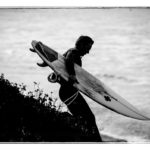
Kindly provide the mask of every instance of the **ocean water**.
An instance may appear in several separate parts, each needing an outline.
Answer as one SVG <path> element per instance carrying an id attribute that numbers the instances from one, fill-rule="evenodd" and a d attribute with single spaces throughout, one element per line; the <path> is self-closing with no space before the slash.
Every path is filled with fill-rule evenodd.
<path id="1" fill-rule="evenodd" d="M 34 89 L 33 81 L 39 82 L 41 88 L 48 93 L 53 92 L 54 97 L 58 97 L 58 91 L 59 85 L 50 83 L 47 81 L 47 77 L 50 72 L 53 72 L 48 68 L 41 68 L 36 65 L 36 63 L 41 61 L 39 57 L 29 51 L 32 40 L 36 40 L 41 41 L 61 53 L 74 46 L 76 39 L 81 35 L 88 35 L 92 37 L 95 42 L 89 55 L 85 56 L 83 59 L 83 67 L 94 75 L 136 107 L 145 114 L 150 117 L 150 38 L 150 9 L 142 8 L 135 8 L 89 9 L 11 9 L 4 9 L 0 8 L 0 73 L 4 73 L 6 78 L 13 82 L 22 83 L 26 84 L 29 91 Z M 97 124 L 100 131 L 100 133 L 106 133 L 113 136 L 126 139 L 130 142 L 150 142 L 150 121 L 140 121 L 123 116 L 109 110 L 85 97 L 96 117 Z"/>

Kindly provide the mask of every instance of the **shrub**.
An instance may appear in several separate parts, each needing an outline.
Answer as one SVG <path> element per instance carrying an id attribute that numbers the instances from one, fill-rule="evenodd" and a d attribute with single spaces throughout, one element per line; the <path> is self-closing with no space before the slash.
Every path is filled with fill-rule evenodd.
<path id="1" fill-rule="evenodd" d="M 57 110 L 54 104 L 54 100 L 47 94 L 44 94 L 42 90 L 39 87 L 37 83 L 34 83 L 37 88 L 32 92 L 26 92 L 26 86 L 23 84 L 10 83 L 7 79 L 6 80 L 3 73 L 0 77 L 0 142 L 59 142 L 87 141 L 87 132 L 84 127 L 84 124 L 81 119 L 75 118 L 67 112 L 61 112 Z"/>

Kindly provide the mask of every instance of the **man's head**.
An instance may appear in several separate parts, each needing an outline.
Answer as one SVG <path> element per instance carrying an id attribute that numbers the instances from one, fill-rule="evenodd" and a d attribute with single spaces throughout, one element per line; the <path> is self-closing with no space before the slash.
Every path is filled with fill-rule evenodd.
<path id="1" fill-rule="evenodd" d="M 91 40 L 93 39 L 88 36 L 80 36 L 77 40 L 75 44 L 76 48 L 80 51 L 81 56 L 85 55 L 85 54 L 89 53 L 90 50 L 94 42 L 95 41 Z"/>

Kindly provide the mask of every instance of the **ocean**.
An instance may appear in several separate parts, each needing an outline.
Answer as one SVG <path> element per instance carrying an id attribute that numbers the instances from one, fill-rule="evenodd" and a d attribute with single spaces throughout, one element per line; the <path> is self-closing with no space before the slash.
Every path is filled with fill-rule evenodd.
<path id="1" fill-rule="evenodd" d="M 52 48 L 56 50 L 60 53 L 64 53 L 67 49 L 74 47 L 75 40 L 81 35 L 86 35 L 91 36 L 94 40 L 94 44 L 89 55 L 85 56 L 83 59 L 83 68 L 91 73 L 112 89 L 119 94 L 145 114 L 150 117 L 150 37 L 150 9 L 146 8 L 86 8 L 82 9 L 76 8 L 62 8 L 56 9 L 52 8 L 46 9 L 14 9 L 0 8 L 0 73 L 4 73 L 5 77 L 12 82 L 23 83 L 27 86 L 28 90 L 34 90 L 34 82 L 40 83 L 40 88 L 44 90 L 44 92 L 49 93 L 53 92 L 53 97 L 57 97 L 59 100 L 58 93 L 59 85 L 50 83 L 47 81 L 47 77 L 52 71 L 48 68 L 41 68 L 36 65 L 37 62 L 41 62 L 41 59 L 36 55 L 30 52 L 31 42 L 33 40 L 41 41 Z M 142 121 L 130 118 L 117 114 L 85 97 L 93 112 L 95 114 L 97 123 L 100 133 L 104 133 L 116 137 L 125 139 L 132 143 L 150 143 L 150 121 Z"/>

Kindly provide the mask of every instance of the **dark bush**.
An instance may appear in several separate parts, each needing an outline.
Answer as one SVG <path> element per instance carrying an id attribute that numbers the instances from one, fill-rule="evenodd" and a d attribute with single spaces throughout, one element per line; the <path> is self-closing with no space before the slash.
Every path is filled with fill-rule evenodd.
<path id="1" fill-rule="evenodd" d="M 38 88 L 33 92 L 29 92 L 26 94 L 22 94 L 26 92 L 26 86 L 22 84 L 11 83 L 6 79 L 5 79 L 3 73 L 0 77 L 0 142 L 70 142 L 77 141 L 75 142 L 88 141 L 92 141 L 87 139 L 88 133 L 86 128 L 84 128 L 84 122 L 82 122 L 82 119 L 75 118 L 67 112 L 59 112 L 53 104 L 53 99 L 49 97 L 49 95 L 43 93 L 43 91 Z M 48 105 L 44 104 L 48 101 Z M 34 83 L 35 85 L 38 83 Z M 35 97 L 36 94 L 36 99 Z"/>

